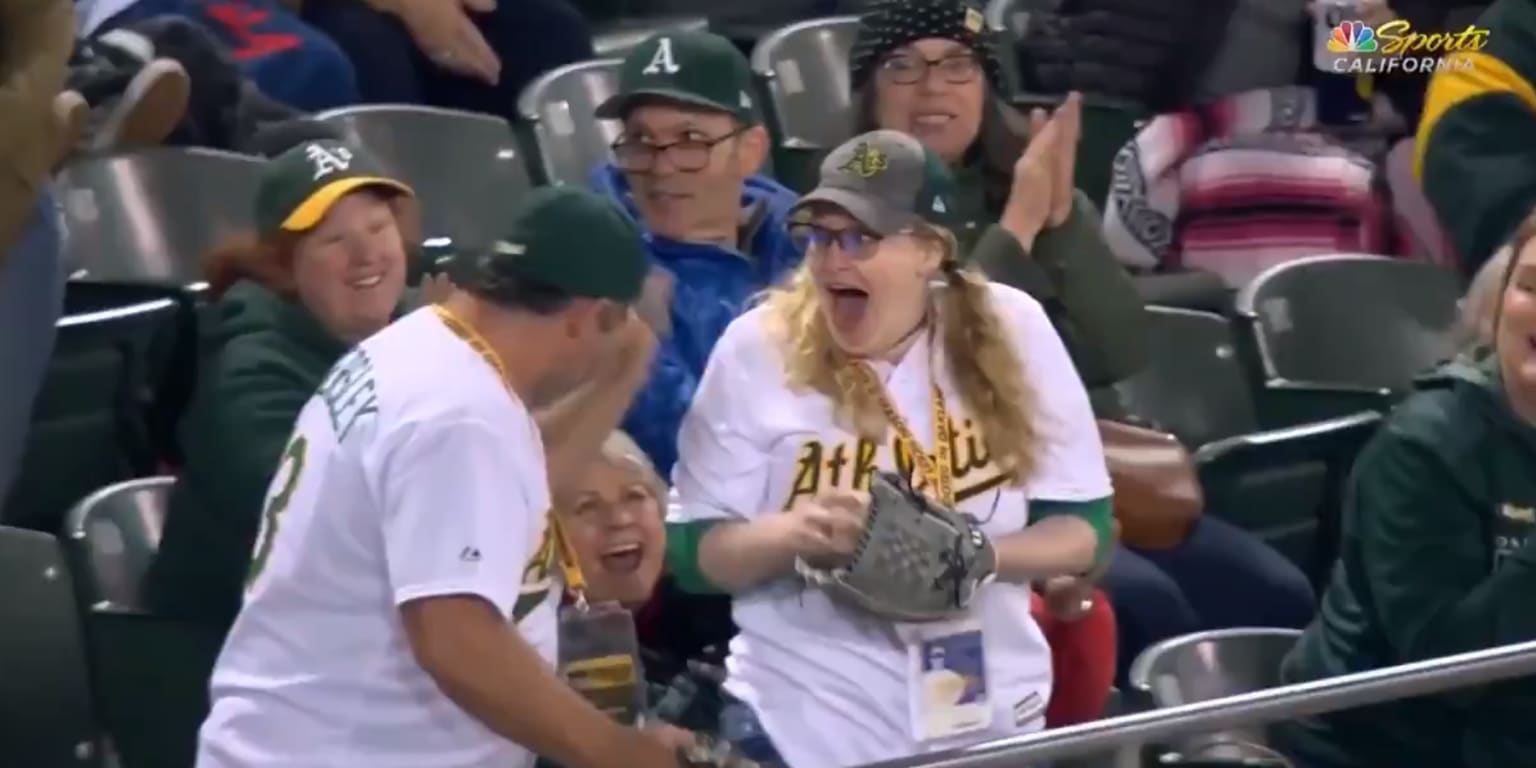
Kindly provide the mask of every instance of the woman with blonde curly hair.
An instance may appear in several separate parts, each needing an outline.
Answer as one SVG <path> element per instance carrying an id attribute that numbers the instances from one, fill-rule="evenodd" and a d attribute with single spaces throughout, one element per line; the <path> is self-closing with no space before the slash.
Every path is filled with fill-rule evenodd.
<path id="1" fill-rule="evenodd" d="M 740 633 L 731 641 L 726 689 L 735 700 L 722 717 L 723 734 L 753 759 L 805 768 L 855 765 L 1019 734 L 1040 728 L 1052 683 L 1050 650 L 1031 614 L 1031 583 L 1089 571 L 1112 543 L 1109 480 L 1088 397 L 1041 304 L 1019 290 L 992 283 L 959 263 L 954 238 L 942 225 L 954 207 L 951 178 L 939 158 L 905 133 L 876 130 L 843 144 L 822 163 L 820 185 L 797 204 L 791 229 L 806 245 L 806 264 L 793 279 L 731 325 L 716 346 L 681 432 L 668 537 L 669 565 L 685 588 L 728 592 Z M 875 471 L 896 471 L 933 499 L 973 517 L 997 552 L 996 580 L 983 585 L 961 619 L 915 626 L 844 607 L 796 576 L 798 561 L 829 569 L 847 561 L 858 546 L 867 507 L 864 492 Z M 928 684 L 934 671 L 951 672 L 955 685 L 938 695 Z"/>

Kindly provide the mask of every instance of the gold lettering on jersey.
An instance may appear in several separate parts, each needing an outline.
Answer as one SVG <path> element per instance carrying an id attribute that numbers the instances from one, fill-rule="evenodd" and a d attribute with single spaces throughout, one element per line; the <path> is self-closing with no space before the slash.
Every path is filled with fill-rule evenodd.
<path id="1" fill-rule="evenodd" d="M 354 426 L 358 424 L 363 418 L 377 413 L 378 407 L 371 360 L 362 348 L 355 348 L 334 365 L 316 393 L 326 405 L 338 442 L 343 442 Z"/>
<path id="2" fill-rule="evenodd" d="M 544 602 L 553 586 L 552 576 L 555 559 L 555 550 L 551 527 L 546 525 L 537 548 L 526 564 L 522 576 L 518 598 L 513 608 L 512 617 L 514 622 L 520 621 Z"/>
<path id="3" fill-rule="evenodd" d="M 786 510 L 799 501 L 829 490 L 868 490 L 882 445 L 865 437 L 850 441 L 828 444 L 818 439 L 806 440 L 799 449 L 791 489 L 784 506 Z M 993 464 L 990 451 L 980 430 L 972 420 L 966 419 L 958 424 L 950 417 L 950 470 L 956 484 L 956 501 L 962 501 L 994 489 L 1007 482 Z M 893 434 L 884 446 L 890 450 L 894 470 L 921 492 L 927 489 L 927 481 L 918 470 L 908 445 Z"/>

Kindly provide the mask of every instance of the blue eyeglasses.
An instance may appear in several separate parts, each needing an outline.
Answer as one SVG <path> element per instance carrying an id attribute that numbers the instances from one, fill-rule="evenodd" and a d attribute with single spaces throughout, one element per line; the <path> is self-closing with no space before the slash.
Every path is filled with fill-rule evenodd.
<path id="1" fill-rule="evenodd" d="M 796 222 L 789 225 L 789 233 L 794 242 L 807 253 L 825 252 L 834 243 L 843 254 L 856 259 L 867 258 L 874 250 L 881 237 L 861 228 L 833 229 L 808 222 Z"/>

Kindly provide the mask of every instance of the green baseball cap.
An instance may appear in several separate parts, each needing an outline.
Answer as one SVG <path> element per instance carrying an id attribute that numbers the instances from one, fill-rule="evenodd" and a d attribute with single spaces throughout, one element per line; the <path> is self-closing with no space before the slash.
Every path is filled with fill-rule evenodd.
<path id="1" fill-rule="evenodd" d="M 620 119 L 640 101 L 662 100 L 729 113 L 748 125 L 759 123 L 761 119 L 753 89 L 753 78 L 748 60 L 729 39 L 709 32 L 692 31 L 660 33 L 645 40 L 627 54 L 621 66 L 618 93 L 597 106 L 596 117 L 603 119 Z"/>
<path id="2" fill-rule="evenodd" d="M 791 214 L 817 204 L 828 204 L 841 208 L 875 234 L 883 236 L 894 234 L 923 222 L 953 229 L 957 223 L 953 178 L 944 162 L 915 138 L 899 131 L 879 130 L 860 135 L 834 149 L 821 164 L 818 186 L 795 203 Z"/>
<path id="3" fill-rule="evenodd" d="M 260 179 L 256 196 L 255 219 L 259 231 L 265 233 L 306 231 L 317 225 L 334 204 L 348 193 L 363 187 L 378 187 L 413 197 L 414 191 L 406 184 L 387 175 L 380 162 L 363 148 L 335 139 L 316 139 L 299 143 L 267 161 Z"/>
<path id="4" fill-rule="evenodd" d="M 649 256 L 637 224 L 614 202 L 605 196 L 583 189 L 565 186 L 537 188 L 523 198 L 500 235 L 487 247 L 454 256 L 447 271 L 455 284 L 494 299 L 507 281 L 526 280 L 556 288 L 572 296 L 632 303 L 639 297 L 649 269 Z"/>

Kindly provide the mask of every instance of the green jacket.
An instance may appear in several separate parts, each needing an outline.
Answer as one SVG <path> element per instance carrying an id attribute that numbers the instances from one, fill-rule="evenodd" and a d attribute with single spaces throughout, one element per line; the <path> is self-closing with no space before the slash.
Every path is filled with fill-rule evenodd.
<path id="1" fill-rule="evenodd" d="M 1417 134 L 1415 169 L 1426 194 L 1470 275 L 1513 235 L 1518 224 L 1536 207 L 1536 129 L 1536 4 L 1533 0 L 1498 0 L 1478 19 L 1477 26 L 1489 30 L 1485 48 L 1469 55 L 1471 67 L 1441 69 L 1430 81 Z"/>
<path id="2" fill-rule="evenodd" d="M 1420 381 L 1418 392 L 1400 405 L 1357 462 L 1346 502 L 1341 557 L 1317 617 L 1282 666 L 1286 682 L 1306 681 L 1536 639 L 1536 612 L 1530 607 L 1536 584 L 1536 484 L 1536 427 L 1517 418 L 1503 395 L 1494 358 L 1486 355 L 1454 362 Z M 1438 768 L 1504 768 L 1536 765 L 1536 679 L 1525 679 L 1433 697 L 1389 703 L 1281 726 L 1279 736 L 1311 768 L 1431 766 Z"/>
<path id="3" fill-rule="evenodd" d="M 1002 212 L 988 209 L 980 172 L 965 168 L 956 173 L 960 217 L 969 223 L 956 234 L 969 259 L 994 280 L 1021 289 L 1042 302 L 1088 389 L 1105 388 L 1138 372 L 1147 363 L 1146 317 L 1143 303 L 1128 273 L 1116 260 L 1101 236 L 1099 212 L 1083 192 L 1078 191 L 1072 214 L 1063 225 L 1042 231 L 1028 254 L 1016 238 L 995 223 Z"/>
<path id="4" fill-rule="evenodd" d="M 152 607 L 166 615 L 229 625 L 238 611 L 267 488 L 297 416 L 331 367 L 350 346 L 330 334 L 303 306 L 250 281 L 234 284 L 204 317 L 199 379 L 193 399 L 180 424 L 180 436 L 187 460 L 173 492 L 159 554 L 148 576 L 146 597 Z"/>

